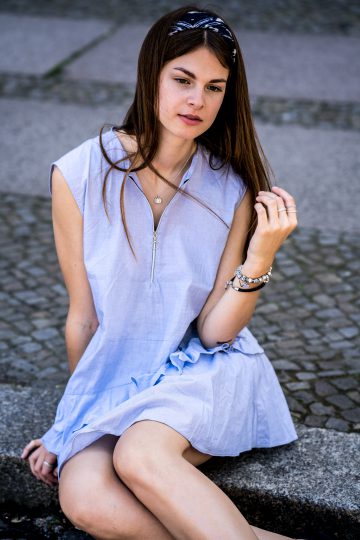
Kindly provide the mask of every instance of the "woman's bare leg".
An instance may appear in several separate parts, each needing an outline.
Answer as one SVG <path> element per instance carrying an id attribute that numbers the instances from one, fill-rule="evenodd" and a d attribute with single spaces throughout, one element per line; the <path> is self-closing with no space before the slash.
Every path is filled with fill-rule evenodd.
<path id="1" fill-rule="evenodd" d="M 275 533 L 256 527 L 255 526 L 251 526 L 254 532 L 259 540 L 294 540 L 292 538 Z"/>
<path id="2" fill-rule="evenodd" d="M 74 525 L 100 540 L 115 539 L 172 540 L 172 536 L 158 520 L 133 494 L 121 481 L 115 472 L 113 465 L 113 450 L 118 438 L 111 435 L 105 435 L 72 457 L 64 465 L 59 480 L 59 497 L 61 507 L 64 513 Z"/>
<path id="3" fill-rule="evenodd" d="M 121 436 L 114 449 L 114 466 L 120 477 L 136 496 L 164 525 L 177 540 L 218 540 L 222 538 L 229 540 L 259 540 L 247 521 L 227 495 L 198 469 L 182 457 L 190 443 L 180 434 L 165 424 L 155 421 L 147 420 L 134 423 Z"/>

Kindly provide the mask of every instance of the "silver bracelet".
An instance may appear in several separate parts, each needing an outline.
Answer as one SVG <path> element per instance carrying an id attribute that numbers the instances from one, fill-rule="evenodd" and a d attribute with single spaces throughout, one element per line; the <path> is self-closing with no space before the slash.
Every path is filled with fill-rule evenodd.
<path id="1" fill-rule="evenodd" d="M 247 287 L 249 288 L 246 288 L 241 285 L 240 287 L 236 287 L 234 284 L 234 276 L 232 279 L 227 281 L 225 287 L 225 291 L 231 284 L 231 286 L 235 291 L 248 293 L 249 292 L 256 292 L 256 291 L 261 289 L 262 288 L 266 285 L 266 282 L 264 281 L 255 287 L 251 288 L 250 289 L 248 284 Z"/>
<path id="2" fill-rule="evenodd" d="M 240 265 L 235 271 L 235 276 L 239 279 L 241 288 L 249 288 L 251 283 L 259 284 L 262 283 L 267 283 L 269 282 L 272 270 L 272 266 L 270 266 L 269 271 L 266 273 L 260 276 L 254 278 L 246 276 L 242 273 L 242 271 L 243 265 Z"/>

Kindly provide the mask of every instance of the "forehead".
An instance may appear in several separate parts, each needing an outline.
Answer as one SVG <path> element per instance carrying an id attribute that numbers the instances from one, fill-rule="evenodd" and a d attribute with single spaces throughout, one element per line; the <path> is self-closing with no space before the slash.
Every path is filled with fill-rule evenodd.
<path id="1" fill-rule="evenodd" d="M 195 75 L 198 78 L 210 79 L 223 78 L 227 78 L 229 70 L 220 63 L 214 52 L 204 47 L 202 47 L 180 56 L 170 61 L 164 66 L 163 70 L 172 70 L 176 68 L 184 68 Z"/>

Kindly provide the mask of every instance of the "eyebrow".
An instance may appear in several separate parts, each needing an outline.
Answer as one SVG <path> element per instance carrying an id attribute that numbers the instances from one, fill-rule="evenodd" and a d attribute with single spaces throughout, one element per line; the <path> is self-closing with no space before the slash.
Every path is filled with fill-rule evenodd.
<path id="1" fill-rule="evenodd" d="M 186 69 L 181 67 L 175 67 L 172 69 L 178 70 L 182 72 L 191 78 L 195 80 L 196 80 L 196 75 Z M 227 79 L 220 78 L 218 79 L 213 79 L 208 82 L 213 83 L 222 83 L 220 82 L 226 83 L 227 81 Z"/>

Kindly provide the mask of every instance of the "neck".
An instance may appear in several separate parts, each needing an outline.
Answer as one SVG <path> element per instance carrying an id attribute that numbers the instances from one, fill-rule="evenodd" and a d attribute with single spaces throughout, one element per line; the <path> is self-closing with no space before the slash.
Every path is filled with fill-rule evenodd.
<path id="1" fill-rule="evenodd" d="M 183 168 L 188 165 L 190 159 L 196 148 L 196 142 L 192 139 L 187 140 L 171 137 L 162 137 L 157 153 L 153 161 L 154 166 L 163 176 L 171 181 Z M 161 179 L 154 177 L 152 182 L 156 185 L 165 185 Z M 181 175 L 176 178 L 175 184 L 179 185 L 181 179 Z"/>

